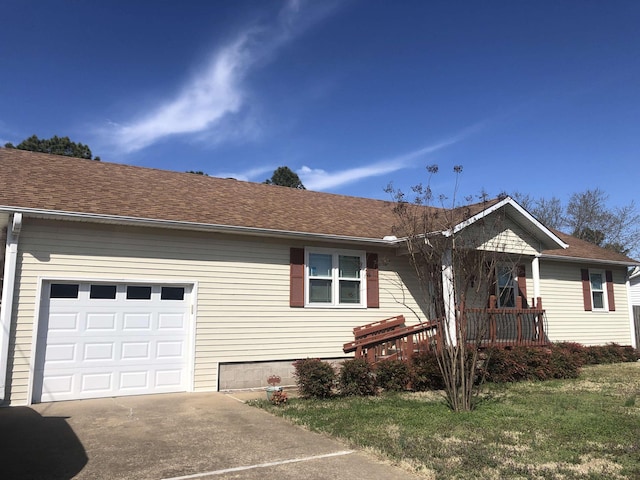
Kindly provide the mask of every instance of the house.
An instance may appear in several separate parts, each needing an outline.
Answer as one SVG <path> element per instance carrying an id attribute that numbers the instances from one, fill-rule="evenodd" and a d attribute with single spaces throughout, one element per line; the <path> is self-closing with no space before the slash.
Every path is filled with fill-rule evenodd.
<path id="1" fill-rule="evenodd" d="M 265 386 L 268 374 L 290 377 L 292 360 L 309 357 L 345 359 L 342 347 L 356 326 L 397 315 L 415 319 L 413 312 L 427 312 L 401 240 L 392 236 L 395 219 L 389 202 L 22 151 L 0 148 L 0 228 L 5 242 L 2 297 L 0 308 L 0 396 L 9 404 L 181 391 L 206 391 Z M 552 341 L 570 340 L 592 345 L 613 342 L 635 345 L 627 285 L 627 268 L 636 261 L 546 228 L 509 197 L 469 207 L 458 228 L 471 228 L 481 220 L 503 212 L 507 221 L 483 247 L 490 248 L 499 238 L 507 254 L 518 255 L 522 267 L 500 289 L 511 288 L 525 298 L 542 298 L 548 321 L 547 334 Z"/>
<path id="2" fill-rule="evenodd" d="M 640 306 L 640 267 L 635 267 L 631 272 L 629 276 L 630 288 L 630 299 L 632 306 Z"/>
<path id="3" fill-rule="evenodd" d="M 640 349 L 640 267 L 635 267 L 635 269 L 631 272 L 629 278 L 630 290 L 630 302 L 632 306 L 632 313 L 635 326 L 635 338 L 636 344 Z"/>

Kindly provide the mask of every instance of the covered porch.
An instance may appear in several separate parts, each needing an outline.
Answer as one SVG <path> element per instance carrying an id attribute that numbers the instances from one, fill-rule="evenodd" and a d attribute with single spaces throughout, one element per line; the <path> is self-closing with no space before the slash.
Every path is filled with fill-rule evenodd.
<path id="1" fill-rule="evenodd" d="M 456 318 L 460 325 L 460 331 L 467 344 L 479 344 L 480 348 L 498 347 L 509 348 L 520 346 L 544 346 L 550 343 L 547 336 L 547 322 L 541 298 L 533 299 L 529 307 L 523 307 L 520 297 L 515 308 L 498 308 L 496 297 L 491 295 L 488 308 L 465 308 L 463 304 L 456 311 Z M 439 348 L 444 345 L 443 336 L 447 334 L 445 329 L 449 328 L 449 336 L 454 344 L 457 340 L 455 334 L 456 326 L 448 325 L 445 318 L 441 318 L 407 326 L 403 314 L 376 322 L 353 328 L 354 340 L 343 345 L 344 353 L 354 353 L 356 358 L 364 358 L 370 363 L 376 363 L 383 360 L 409 360 L 415 354 Z"/>

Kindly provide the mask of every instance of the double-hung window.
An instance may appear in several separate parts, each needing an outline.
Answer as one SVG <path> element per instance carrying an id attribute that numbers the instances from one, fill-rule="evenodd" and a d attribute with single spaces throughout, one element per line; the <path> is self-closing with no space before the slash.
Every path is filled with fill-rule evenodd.
<path id="1" fill-rule="evenodd" d="M 330 306 L 361 307 L 365 306 L 365 274 L 366 260 L 364 252 L 356 251 L 339 251 L 306 249 L 306 269 L 307 295 L 306 304 L 310 306 Z"/>
<path id="2" fill-rule="evenodd" d="M 589 269 L 585 268 L 581 270 L 582 289 L 584 308 L 585 311 L 596 311 L 603 312 L 616 310 L 614 290 L 613 274 L 612 270 Z"/>
<path id="3" fill-rule="evenodd" d="M 589 273 L 589 277 L 591 289 L 591 293 L 592 305 L 593 310 L 607 310 L 606 304 L 605 288 L 605 282 L 604 273 L 601 271 L 595 271 L 591 270 Z"/>

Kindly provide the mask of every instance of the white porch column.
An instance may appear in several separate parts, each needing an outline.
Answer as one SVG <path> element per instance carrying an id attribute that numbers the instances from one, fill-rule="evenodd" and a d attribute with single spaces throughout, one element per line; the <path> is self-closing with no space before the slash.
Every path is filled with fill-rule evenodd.
<path id="1" fill-rule="evenodd" d="M 456 333 L 456 315 L 455 292 L 454 284 L 455 278 L 453 267 L 451 250 L 447 249 L 444 254 L 442 260 L 442 281 L 443 299 L 446 322 L 448 327 L 448 331 L 442 333 L 447 336 L 447 344 L 455 346 L 457 342 Z"/>
<path id="2" fill-rule="evenodd" d="M 537 302 L 537 299 L 541 296 L 540 289 L 540 274 L 539 261 L 539 257 L 536 256 L 532 262 L 532 271 L 533 287 L 533 291 L 535 302 Z"/>
<path id="3" fill-rule="evenodd" d="M 22 225 L 22 213 L 14 213 L 12 223 L 7 228 L 5 261 L 2 297 L 0 308 L 0 398 L 5 399 L 6 391 L 6 382 L 8 370 L 8 352 L 14 289 L 17 260 L 17 255 L 18 239 Z"/>

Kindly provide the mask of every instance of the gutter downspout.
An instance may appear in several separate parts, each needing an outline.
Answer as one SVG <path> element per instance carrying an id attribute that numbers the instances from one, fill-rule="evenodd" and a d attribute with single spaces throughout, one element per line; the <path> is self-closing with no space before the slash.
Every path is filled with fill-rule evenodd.
<path id="1" fill-rule="evenodd" d="M 8 371 L 8 363 L 9 342 L 15 285 L 15 281 L 17 261 L 18 240 L 22 226 L 22 213 L 14 213 L 11 224 L 7 229 L 5 261 L 2 297 L 0 308 L 0 366 L 0 397 L 4 402 L 6 399 L 6 382 Z"/>

